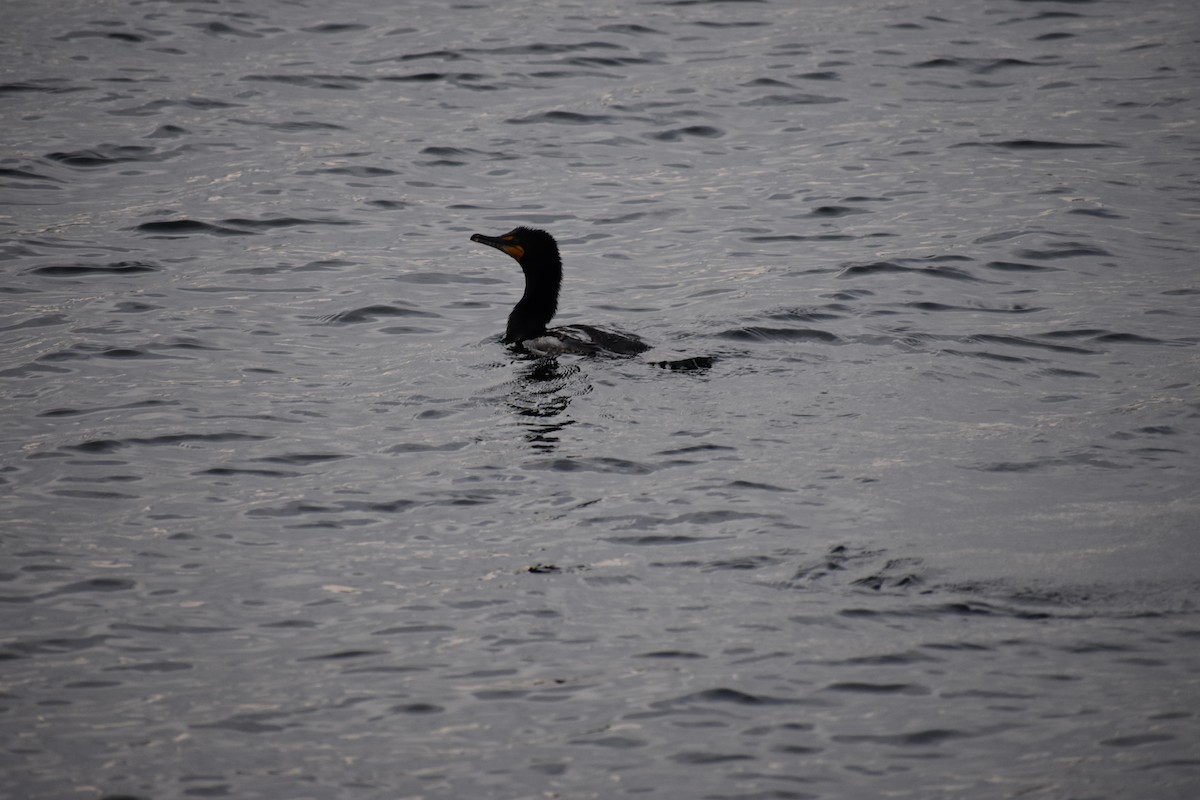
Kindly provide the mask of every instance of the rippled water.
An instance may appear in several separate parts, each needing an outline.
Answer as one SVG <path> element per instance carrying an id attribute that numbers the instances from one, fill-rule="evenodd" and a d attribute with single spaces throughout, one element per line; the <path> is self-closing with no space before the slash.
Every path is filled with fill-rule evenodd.
<path id="1" fill-rule="evenodd" d="M 1200 620 L 1197 616 L 1198 247 L 1200 24 L 1190 2 L 1116 0 L 856 3 L 599 0 L 593 3 L 10 2 L 0 58 L 3 444 L 0 559 L 4 667 L 0 797 L 535 798 L 1192 798 L 1200 784 Z M 558 320 L 621 326 L 655 345 L 639 359 L 522 359 L 497 342 L 521 276 L 506 256 L 467 240 L 521 223 L 558 236 L 568 272 Z M 663 371 L 655 362 L 715 355 L 709 370 Z"/>

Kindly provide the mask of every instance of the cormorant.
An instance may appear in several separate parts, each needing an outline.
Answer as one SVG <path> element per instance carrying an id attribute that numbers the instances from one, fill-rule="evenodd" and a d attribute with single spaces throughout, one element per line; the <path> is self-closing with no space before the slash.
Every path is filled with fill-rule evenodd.
<path id="1" fill-rule="evenodd" d="M 470 237 L 471 241 L 495 247 L 514 258 L 520 265 L 525 277 L 525 288 L 523 296 L 510 313 L 503 342 L 540 356 L 570 353 L 593 355 L 600 354 L 630 356 L 643 352 L 649 348 L 641 339 L 633 335 L 586 325 L 571 325 L 547 329 L 548 324 L 555 314 L 562 278 L 562 264 L 556 241 L 545 231 L 521 226 L 497 238 L 475 233 Z"/>

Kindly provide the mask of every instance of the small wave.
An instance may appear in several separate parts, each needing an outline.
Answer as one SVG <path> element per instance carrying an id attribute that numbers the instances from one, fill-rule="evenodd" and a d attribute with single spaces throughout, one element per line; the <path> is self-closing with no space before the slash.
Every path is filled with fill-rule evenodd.
<path id="1" fill-rule="evenodd" d="M 1069 142 L 1027 139 L 1016 139 L 992 142 L 965 142 L 951 145 L 951 148 L 974 147 L 980 147 L 995 148 L 1020 151 L 1025 150 L 1059 150 L 1113 148 L 1122 147 L 1122 145 L 1109 143 L 1095 142 Z"/>
<path id="2" fill-rule="evenodd" d="M 599 30 L 603 32 L 632 35 L 645 35 L 649 34 L 658 35 L 666 35 L 664 32 L 637 24 L 611 24 L 600 26 Z"/>
<path id="3" fill-rule="evenodd" d="M 665 142 L 677 142 L 689 137 L 702 138 L 720 138 L 726 134 L 721 129 L 710 126 L 698 125 L 643 134 L 645 137 Z"/>
<path id="4" fill-rule="evenodd" d="M 315 26 L 302 28 L 300 30 L 306 33 L 323 34 L 333 34 L 368 30 L 369 26 L 364 24 L 350 23 L 326 23 Z"/>
<path id="5" fill-rule="evenodd" d="M 999 261 L 994 261 L 984 264 L 987 268 L 999 271 L 1012 272 L 1038 272 L 1061 271 L 1059 268 L 1015 262 Z"/>
<path id="6" fill-rule="evenodd" d="M 159 162 L 181 155 L 181 150 L 162 151 L 150 146 L 102 144 L 94 148 L 74 151 L 48 153 L 45 157 L 70 167 L 86 169 L 97 168 L 132 162 Z"/>
<path id="7" fill-rule="evenodd" d="M 634 461 L 611 457 L 592 457 L 588 458 L 555 459 L 544 461 L 533 462 L 527 465 L 527 469 L 563 472 L 589 472 L 610 473 L 630 475 L 644 475 L 655 471 L 655 467 Z"/>
<path id="8" fill-rule="evenodd" d="M 322 318 L 323 322 L 334 324 L 354 324 L 377 321 L 383 318 L 401 316 L 437 317 L 437 314 L 417 309 L 381 304 L 376 304 L 336 313 Z"/>
<path id="9" fill-rule="evenodd" d="M 891 273 L 897 273 L 912 274 L 963 281 L 977 281 L 978 279 L 963 270 L 953 267 L 908 267 L 892 262 L 883 261 L 845 267 L 839 277 L 849 277 Z"/>
<path id="10" fill-rule="evenodd" d="M 556 110 L 519 118 L 511 118 L 505 121 L 510 124 L 534 124 L 543 123 L 565 125 L 573 125 L 614 124 L 619 121 L 610 115 L 593 115 Z"/>
<path id="11" fill-rule="evenodd" d="M 225 236 L 251 235 L 279 228 L 313 225 L 324 225 L 345 226 L 361 224 L 354 221 L 331 218 L 311 218 L 278 217 L 258 220 L 245 218 L 232 218 L 220 220 L 218 224 L 189 219 L 149 222 L 140 224 L 130 229 L 143 233 L 164 237 L 185 236 L 195 234 L 203 234 Z"/>
<path id="12" fill-rule="evenodd" d="M 325 130 L 347 130 L 346 126 L 325 122 L 309 121 L 268 122 L 236 118 L 232 118 L 230 122 L 243 125 L 261 127 L 280 132 L 311 132 Z"/>
<path id="13" fill-rule="evenodd" d="M 716 335 L 720 338 L 736 341 L 781 342 L 813 341 L 827 343 L 838 343 L 842 341 L 837 335 L 828 332 L 813 329 L 793 328 L 772 328 L 757 326 L 748 326 L 722 331 Z"/>
<path id="14" fill-rule="evenodd" d="M 1010 58 L 994 59 L 952 58 L 943 57 L 920 62 L 910 65 L 912 68 L 927 69 L 950 68 L 961 69 L 977 74 L 988 74 L 998 71 L 1018 67 L 1053 66 L 1049 64 L 1037 64 L 1033 62 Z"/>
<path id="15" fill-rule="evenodd" d="M 738 103 L 743 107 L 806 105 L 820 105 L 847 102 L 846 98 L 808 94 L 772 94 L 752 100 Z"/>
<path id="16" fill-rule="evenodd" d="M 1077 242 L 1065 242 L 1043 249 L 1025 249 L 1018 251 L 1017 255 L 1023 258 L 1035 260 L 1052 260 L 1085 256 L 1111 256 L 1112 254 L 1102 248 Z"/>
<path id="17" fill-rule="evenodd" d="M 358 178 L 372 178 L 392 176 L 399 172 L 386 168 L 358 165 L 356 166 L 345 166 L 309 171 L 299 172 L 300 175 L 311 174 L 322 174 L 345 175 Z"/>
<path id="18" fill-rule="evenodd" d="M 364 84 L 369 83 L 370 79 L 360 76 L 350 75 L 308 74 L 289 75 L 281 74 L 270 74 L 268 75 L 249 75 L 239 78 L 245 82 L 260 82 L 277 83 L 305 88 L 310 88 L 340 90 L 353 90 L 361 88 Z"/>
<path id="19" fill-rule="evenodd" d="M 76 277 L 88 275 L 103 275 L 136 274 L 161 271 L 161 267 L 137 261 L 124 261 L 103 265 L 49 265 L 28 270 L 29 273 L 56 277 Z"/>
<path id="20" fill-rule="evenodd" d="M 70 92 L 87 91 L 88 87 L 71 85 L 67 79 L 50 79 L 10 82 L 12 83 L 0 83 L 0 96 L 8 94 L 41 93 L 61 94 Z"/>

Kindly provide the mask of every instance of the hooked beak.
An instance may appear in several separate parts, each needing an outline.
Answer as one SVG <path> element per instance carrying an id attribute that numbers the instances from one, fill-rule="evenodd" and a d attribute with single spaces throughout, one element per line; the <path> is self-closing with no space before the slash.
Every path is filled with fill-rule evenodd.
<path id="1" fill-rule="evenodd" d="M 471 241 L 481 243 L 499 249 L 519 261 L 524 255 L 524 248 L 512 241 L 510 237 L 493 237 L 475 233 L 470 238 Z"/>

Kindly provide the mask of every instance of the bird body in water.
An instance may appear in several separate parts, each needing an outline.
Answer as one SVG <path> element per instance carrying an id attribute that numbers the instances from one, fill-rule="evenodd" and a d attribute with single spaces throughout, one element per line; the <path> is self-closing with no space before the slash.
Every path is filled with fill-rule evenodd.
<path id="1" fill-rule="evenodd" d="M 525 288 L 523 296 L 510 313 L 503 342 L 540 356 L 568 354 L 632 356 L 647 350 L 648 346 L 639 338 L 633 335 L 586 325 L 570 325 L 548 329 L 547 326 L 555 314 L 562 280 L 562 264 L 556 241 L 546 231 L 524 227 L 518 227 L 496 238 L 476 233 L 471 236 L 471 241 L 495 247 L 515 259 L 521 267 L 525 278 Z"/>

